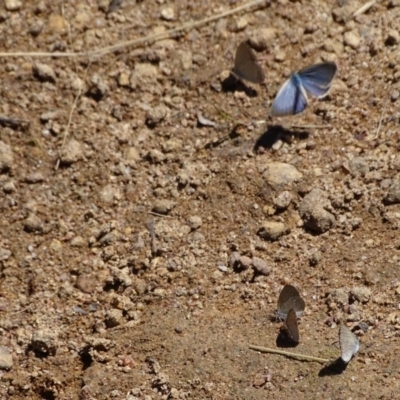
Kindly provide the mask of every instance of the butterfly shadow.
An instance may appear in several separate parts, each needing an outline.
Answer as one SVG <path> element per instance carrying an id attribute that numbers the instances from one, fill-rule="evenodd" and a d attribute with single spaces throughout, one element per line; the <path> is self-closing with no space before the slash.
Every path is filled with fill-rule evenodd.
<path id="1" fill-rule="evenodd" d="M 222 88 L 223 91 L 227 93 L 228 92 L 233 92 L 237 91 L 240 92 L 244 92 L 247 96 L 252 98 L 258 96 L 258 92 L 253 88 L 245 84 L 242 80 L 237 77 L 231 72 L 228 77 L 221 82 Z"/>
<path id="2" fill-rule="evenodd" d="M 280 125 L 269 125 L 266 130 L 257 140 L 254 146 L 254 152 L 262 148 L 270 148 L 279 140 L 281 140 L 290 143 L 294 137 L 300 140 L 306 140 L 310 135 L 309 131 L 303 130 L 293 130 L 285 128 Z"/>
<path id="3" fill-rule="evenodd" d="M 283 327 L 281 327 L 280 331 L 276 339 L 276 346 L 280 348 L 292 348 L 296 347 L 299 343 L 293 340 L 290 336 L 287 330 Z"/>
<path id="4" fill-rule="evenodd" d="M 319 371 L 318 376 L 321 377 L 327 376 L 338 375 L 342 374 L 346 369 L 348 364 L 343 361 L 341 357 L 340 357 L 329 364 L 325 366 Z"/>

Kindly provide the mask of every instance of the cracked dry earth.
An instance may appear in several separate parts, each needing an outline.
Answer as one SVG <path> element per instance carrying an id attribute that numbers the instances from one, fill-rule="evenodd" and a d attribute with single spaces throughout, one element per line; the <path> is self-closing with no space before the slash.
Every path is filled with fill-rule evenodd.
<path id="1" fill-rule="evenodd" d="M 362 9 L 363 2 L 356 0 L 273 0 L 161 40 L 89 57 L 41 57 L 25 54 L 1 57 L 0 184 L 0 399 L 367 399 L 395 399 L 400 397 L 400 236 L 400 157 L 399 153 L 400 51 L 400 0 L 381 0 Z M 87 52 L 178 27 L 188 21 L 198 21 L 241 5 L 234 1 L 124 1 L 109 11 L 109 1 L 36 1 L 4 0 L 0 10 L 0 48 L 2 52 Z M 300 344 L 290 351 L 335 360 L 340 354 L 337 344 L 340 323 L 354 328 L 362 347 L 342 373 L 321 373 L 327 366 L 250 350 L 249 344 L 276 348 L 281 323 L 275 319 L 277 297 L 286 282 L 298 288 L 307 306 L 299 322 Z M 268 119 L 271 101 L 290 73 L 319 61 L 336 61 L 339 70 L 328 97 L 312 101 L 302 115 Z M 249 87 L 228 78 L 238 44 L 249 38 L 265 74 L 265 83 Z"/>

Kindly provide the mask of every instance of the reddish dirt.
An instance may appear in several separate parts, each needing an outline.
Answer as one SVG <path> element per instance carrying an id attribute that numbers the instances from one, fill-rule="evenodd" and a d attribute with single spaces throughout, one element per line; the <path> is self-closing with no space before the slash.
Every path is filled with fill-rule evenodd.
<path id="1" fill-rule="evenodd" d="M 400 1 L 381 1 L 354 18 L 352 14 L 362 6 L 362 1 L 279 0 L 158 40 L 93 57 L 3 56 L 0 65 L 2 107 L 0 125 L 1 214 L 0 259 L 0 398 L 5 399 L 371 399 L 394 399 L 399 396 L 400 264 L 400 182 L 399 129 Z M 0 49 L 4 52 L 87 52 L 155 33 L 218 14 L 240 5 L 236 2 L 155 2 L 125 1 L 111 13 L 107 13 L 109 1 L 25 2 L 7 0 L 0 13 Z M 248 349 L 250 344 L 275 348 L 281 324 L 275 317 L 277 298 L 285 282 L 297 286 L 307 306 L 299 321 L 300 344 L 288 351 L 335 360 L 341 355 L 337 343 L 340 323 L 349 325 L 359 337 L 361 349 L 340 374 L 317 362 L 307 362 Z M 329 95 L 321 100 L 312 99 L 302 115 L 268 119 L 270 106 L 279 88 L 292 72 L 321 61 L 335 61 L 339 67 Z M 238 44 L 250 38 L 263 48 L 255 53 L 265 73 L 265 83 L 245 86 L 228 78 Z M 319 210 L 316 223 L 333 222 L 326 229 L 314 230 L 302 211 L 311 192 L 316 194 L 307 211 Z M 216 126 L 204 126 L 199 114 Z M 272 183 L 276 177 L 288 181 L 280 185 Z"/>

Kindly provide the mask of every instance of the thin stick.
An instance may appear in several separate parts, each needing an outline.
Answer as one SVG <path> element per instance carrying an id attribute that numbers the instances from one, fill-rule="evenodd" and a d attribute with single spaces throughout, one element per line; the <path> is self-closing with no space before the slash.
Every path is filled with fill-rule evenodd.
<path id="1" fill-rule="evenodd" d="M 150 211 L 148 211 L 148 214 L 160 217 L 167 218 L 174 218 L 174 217 L 167 215 L 161 214 L 156 212 Z"/>
<path id="2" fill-rule="evenodd" d="M 331 360 L 327 359 L 300 354 L 274 349 L 258 346 L 250 345 L 249 348 L 258 351 L 265 353 L 269 353 L 283 355 L 287 357 L 301 359 L 299 360 L 312 361 L 323 363 L 327 363 Z"/>
<path id="3" fill-rule="evenodd" d="M 24 52 L 12 53 L 0 52 L 0 57 L 79 57 L 86 56 L 90 57 L 95 56 L 100 56 L 120 50 L 126 47 L 137 46 L 147 42 L 149 42 L 166 39 L 184 30 L 190 30 L 223 18 L 227 17 L 254 6 L 261 6 L 266 3 L 266 0 L 252 0 L 243 5 L 214 16 L 203 19 L 199 21 L 193 21 L 185 23 L 178 27 L 162 33 L 154 34 L 109 46 L 87 52 L 68 53 L 56 52 L 52 53 L 40 52 Z"/>
<path id="4" fill-rule="evenodd" d="M 331 126 L 329 125 L 315 125 L 311 124 L 307 125 L 299 125 L 293 124 L 295 125 L 290 125 L 290 128 L 301 129 L 321 129 L 328 128 Z"/>
<path id="5" fill-rule="evenodd" d="M 91 53 L 83 52 L 56 52 L 52 53 L 46 52 L 14 52 L 10 53 L 4 52 L 0 52 L 0 57 L 52 57 L 56 58 L 69 57 L 78 57 L 87 56 Z"/>
<path id="6" fill-rule="evenodd" d="M 66 128 L 65 127 L 64 134 L 62 144 L 59 152 L 59 156 L 56 163 L 55 170 L 57 171 L 59 167 L 62 155 L 62 152 L 65 146 L 66 141 L 71 123 L 72 119 L 72 116 L 77 104 L 79 98 L 80 98 L 82 90 L 83 85 L 78 88 L 78 92 L 75 98 L 71 108 L 70 111 Z M 84 82 L 87 75 L 87 72 L 90 66 L 90 62 L 86 68 L 83 79 L 83 84 Z"/>
<path id="7" fill-rule="evenodd" d="M 175 34 L 188 29 L 190 30 L 214 21 L 220 19 L 224 18 L 251 7 L 265 3 L 265 0 L 253 0 L 243 5 L 214 16 L 203 19 L 203 20 L 185 23 L 178 27 L 162 33 L 151 35 L 146 37 L 124 42 L 114 45 L 105 47 L 101 49 L 93 51 L 90 55 L 102 55 L 119 50 L 123 48 L 140 44 L 150 41 L 162 40 L 174 35 Z"/>
<path id="8" fill-rule="evenodd" d="M 362 6 L 357 10 L 353 13 L 353 18 L 368 11 L 376 2 L 376 0 L 371 0 Z"/>

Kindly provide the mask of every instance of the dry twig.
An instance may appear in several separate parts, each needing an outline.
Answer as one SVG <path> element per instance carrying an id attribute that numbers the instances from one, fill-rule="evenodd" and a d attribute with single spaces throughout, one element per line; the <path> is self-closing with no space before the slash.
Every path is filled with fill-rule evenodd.
<path id="1" fill-rule="evenodd" d="M 144 37 L 123 42 L 86 52 L 67 53 L 59 52 L 13 52 L 9 53 L 5 52 L 0 52 L 0 57 L 82 57 L 98 57 L 110 53 L 112 53 L 127 47 L 138 46 L 147 43 L 166 39 L 172 37 L 178 33 L 200 27 L 209 23 L 232 15 L 256 6 L 260 7 L 267 3 L 266 0 L 252 0 L 238 7 L 210 17 L 205 18 L 199 21 L 191 21 L 183 24 L 176 28 L 161 33 L 148 35 Z"/>
<path id="2" fill-rule="evenodd" d="M 377 0 L 371 0 L 362 6 L 352 14 L 353 18 L 366 12 L 374 5 L 375 5 L 376 1 Z"/>
<path id="3" fill-rule="evenodd" d="M 269 353 L 283 355 L 287 357 L 293 358 L 306 361 L 313 361 L 323 363 L 327 363 L 331 360 L 322 358 L 306 355 L 295 353 L 274 349 L 258 346 L 250 345 L 249 348 L 258 351 L 265 353 Z"/>

